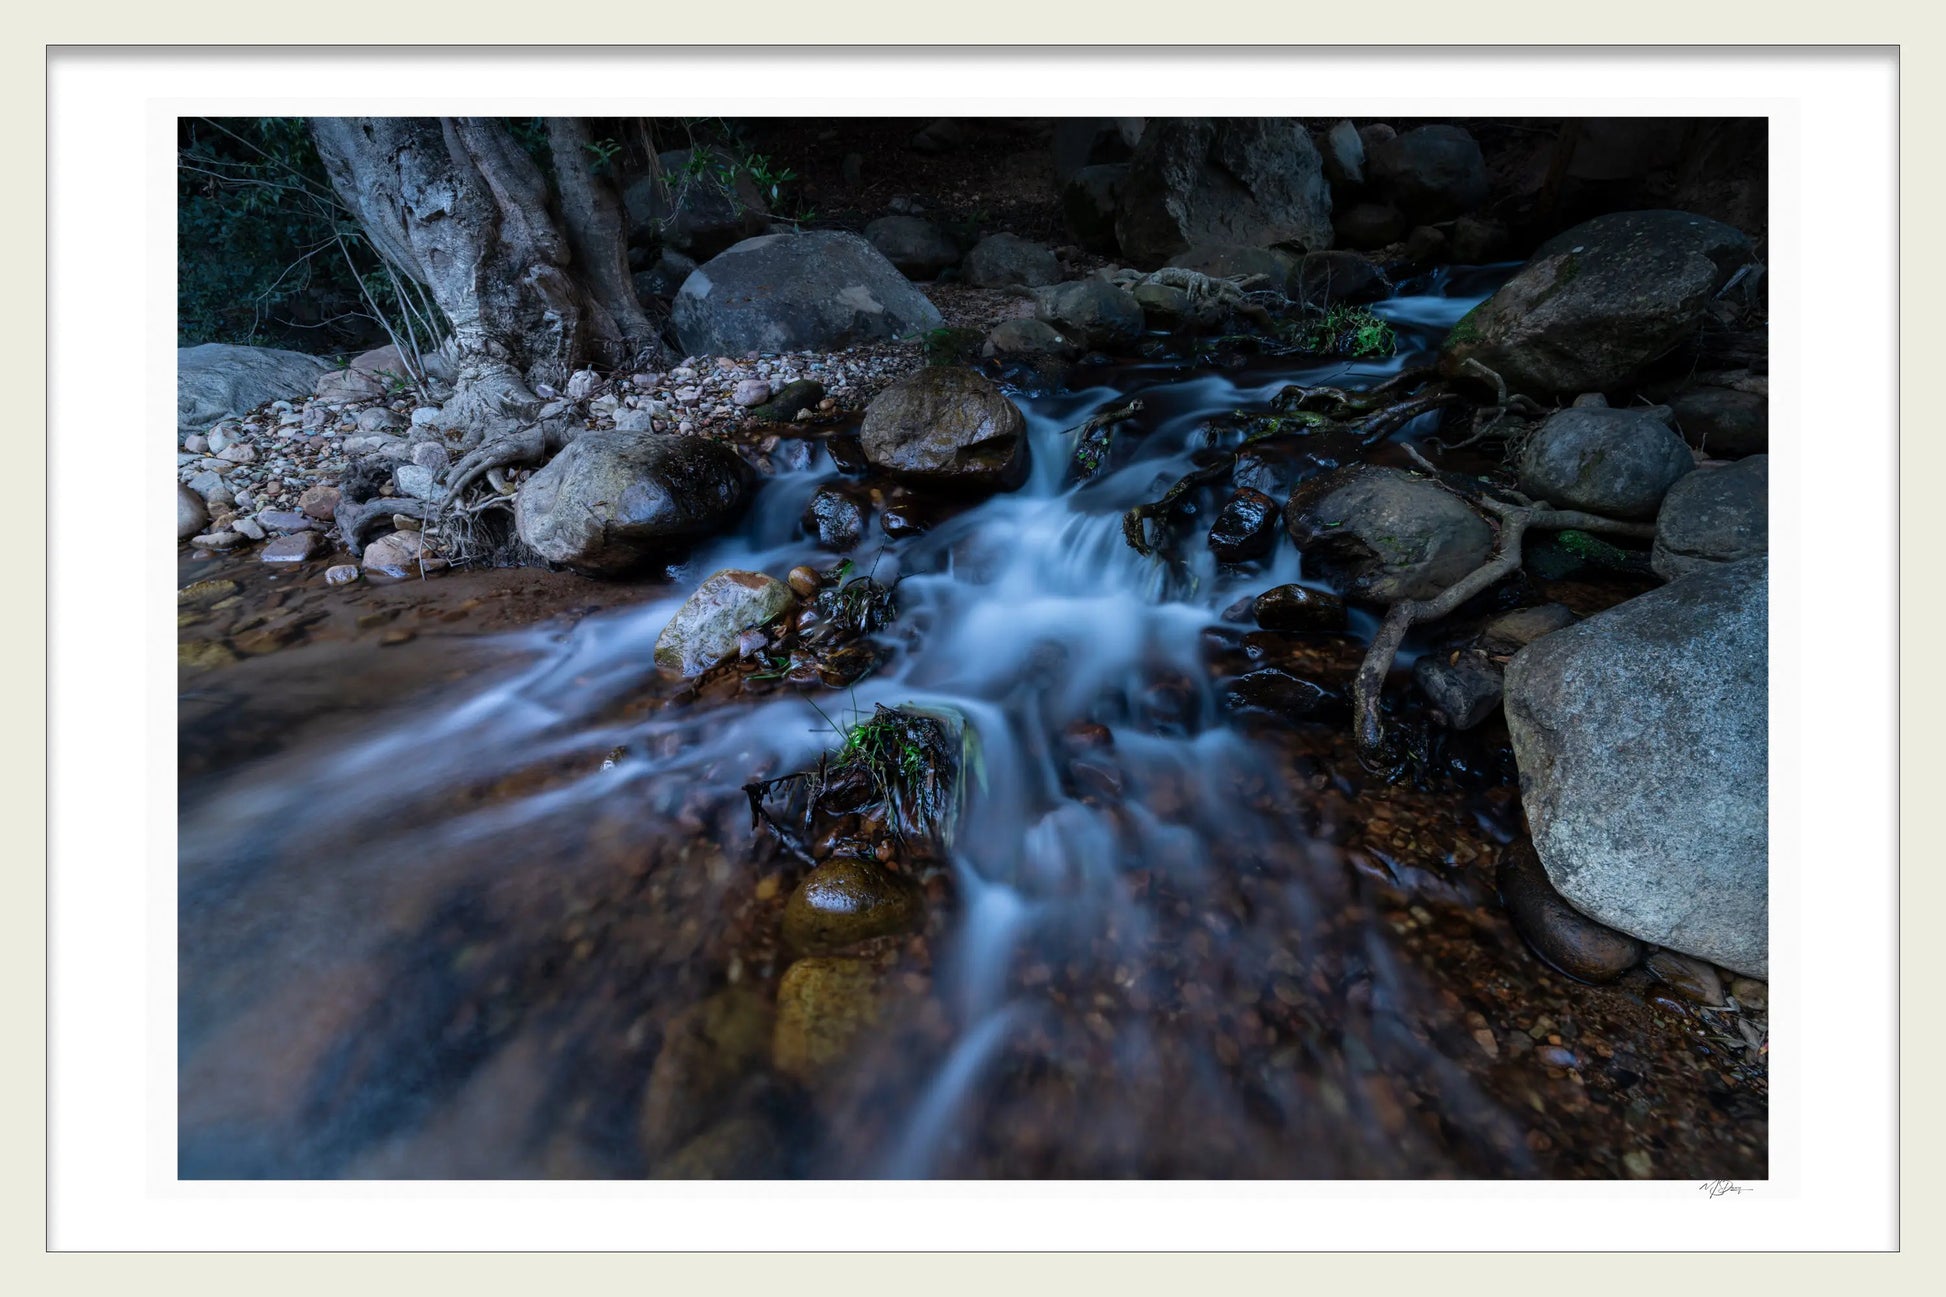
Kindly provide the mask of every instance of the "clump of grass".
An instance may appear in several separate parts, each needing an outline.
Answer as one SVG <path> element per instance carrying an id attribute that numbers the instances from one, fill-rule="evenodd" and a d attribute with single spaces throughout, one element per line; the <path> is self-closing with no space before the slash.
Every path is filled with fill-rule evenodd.
<path id="1" fill-rule="evenodd" d="M 1365 306 L 1333 305 L 1322 315 L 1297 322 L 1293 329 L 1293 341 L 1300 350 L 1314 354 L 1358 358 L 1387 357 L 1397 350 L 1397 336 L 1391 325 Z"/>
<path id="2" fill-rule="evenodd" d="M 976 328 L 947 326 L 922 332 L 917 337 L 928 365 L 935 366 L 968 364 L 977 359 L 985 335 Z"/>

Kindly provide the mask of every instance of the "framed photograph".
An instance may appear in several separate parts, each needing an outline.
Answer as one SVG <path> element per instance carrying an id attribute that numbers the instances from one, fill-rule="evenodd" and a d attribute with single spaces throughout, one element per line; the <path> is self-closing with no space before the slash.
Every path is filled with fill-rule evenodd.
<path id="1" fill-rule="evenodd" d="M 707 49 L 50 50 L 52 785 L 49 1248 L 71 1250 L 1896 1249 L 1897 50 L 1260 48 L 1195 50 Z M 104 278 L 116 279 L 142 347 L 116 418 L 104 421 L 94 337 Z M 78 736 L 106 732 L 140 718 L 110 804 Z M 60 525 L 106 496 L 144 502 L 122 529 Z M 745 1204 L 778 1209 L 753 1243 Z"/>

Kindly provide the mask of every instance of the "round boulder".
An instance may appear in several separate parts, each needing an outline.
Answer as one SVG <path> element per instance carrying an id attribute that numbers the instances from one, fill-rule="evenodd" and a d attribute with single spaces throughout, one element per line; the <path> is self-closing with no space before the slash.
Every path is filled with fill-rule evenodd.
<path id="1" fill-rule="evenodd" d="M 933 223 L 921 217 L 903 214 L 894 214 L 874 220 L 864 228 L 864 237 L 902 273 L 914 280 L 929 280 L 960 262 L 959 247 Z"/>
<path id="2" fill-rule="evenodd" d="M 1261 247 L 1292 241 L 1310 250 L 1332 245 L 1331 198 L 1319 154 L 1303 124 L 1292 118 L 1253 117 L 1249 118 L 1151 118 L 1131 158 L 1121 194 L 1116 223 L 1117 240 L 1123 254 L 1142 267 L 1159 266 L 1184 249 L 1206 241 Z"/>
<path id="3" fill-rule="evenodd" d="M 1680 393 L 1668 400 L 1675 420 L 1686 441 L 1712 458 L 1738 458 L 1767 452 L 1767 395 L 1729 388 L 1706 386 Z"/>
<path id="4" fill-rule="evenodd" d="M 1426 223 L 1449 219 L 1481 206 L 1488 198 L 1488 177 L 1480 146 L 1465 129 L 1450 125 L 1430 125 L 1409 130 L 1371 148 L 1367 157 L 1370 182 L 1413 222 Z"/>
<path id="5" fill-rule="evenodd" d="M 1641 962 L 1645 948 L 1640 941 L 1586 917 L 1564 900 L 1547 878 L 1531 843 L 1523 839 L 1510 845 L 1501 856 L 1497 874 L 1497 887 L 1515 928 L 1544 962 L 1578 980 L 1600 983 L 1612 981 Z"/>
<path id="6" fill-rule="evenodd" d="M 686 279 L 672 306 L 672 322 L 688 354 L 742 355 L 748 352 L 826 351 L 869 341 L 902 338 L 944 326 L 939 310 L 863 237 L 838 230 L 767 235 L 744 240 L 703 264 Z"/>
<path id="7" fill-rule="evenodd" d="M 1389 295 L 1391 288 L 1384 275 L 1371 260 L 1355 252 L 1336 250 L 1309 253 L 1300 260 L 1290 276 L 1290 295 L 1306 305 L 1325 307 L 1335 304 L 1360 304 L 1381 300 Z"/>
<path id="8" fill-rule="evenodd" d="M 933 365 L 883 390 L 868 406 L 859 434 L 866 458 L 875 467 L 910 483 L 976 491 L 1013 490 L 1026 481 L 1030 461 L 1025 419 L 1020 410 L 989 380 L 971 369 Z"/>
<path id="9" fill-rule="evenodd" d="M 1637 211 L 1598 217 L 1547 241 L 1513 278 L 1456 324 L 1443 347 L 1439 365 L 1448 376 L 1487 381 L 1465 363 L 1470 359 L 1500 375 L 1512 391 L 1536 397 L 1622 390 L 1697 331 L 1717 291 L 1754 255 L 1748 240 L 1735 228 L 1701 216 L 1675 211 Z"/>
<path id="10" fill-rule="evenodd" d="M 1061 277 L 1059 263 L 1053 252 L 1044 246 L 1006 233 L 997 233 L 984 238 L 967 253 L 963 268 L 966 281 L 976 286 L 994 288 L 1015 286 L 1036 287 L 1058 283 Z"/>
<path id="11" fill-rule="evenodd" d="M 1036 295 L 1036 315 L 1071 338 L 1078 338 L 1091 348 L 1106 350 L 1133 343 L 1142 336 L 1145 320 L 1142 307 L 1131 294 L 1098 275 L 1092 275 L 1079 280 L 1040 290 Z"/>
<path id="12" fill-rule="evenodd" d="M 1617 519 L 1652 518 L 1670 487 L 1696 466 L 1687 444 L 1662 422 L 1644 411 L 1589 406 L 1572 408 L 1552 414 L 1529 441 L 1518 460 L 1520 490 L 1564 509 L 1581 510 Z"/>
<path id="13" fill-rule="evenodd" d="M 1287 528 L 1308 564 L 1332 588 L 1349 597 L 1385 604 L 1433 597 L 1486 561 L 1492 550 L 1492 533 L 1485 520 L 1467 504 L 1427 479 L 1386 467 L 1354 464 L 1305 483 L 1292 492 L 1285 510 Z"/>
<path id="14" fill-rule="evenodd" d="M 1767 455 L 1755 455 L 1725 466 L 1700 469 L 1682 478 L 1667 493 L 1658 512 L 1650 565 L 1656 573 L 1669 581 L 1705 567 L 1737 561 L 1768 553 Z"/>
<path id="15" fill-rule="evenodd" d="M 686 542 L 718 530 L 742 511 L 754 480 L 747 464 L 728 447 L 705 438 L 624 431 L 583 433 L 520 487 L 515 503 L 516 526 L 521 539 L 545 559 L 596 575 L 621 574 Z"/>
<path id="16" fill-rule="evenodd" d="M 186 486 L 178 482 L 178 539 L 185 539 L 199 534 L 210 519 L 204 500 Z"/>

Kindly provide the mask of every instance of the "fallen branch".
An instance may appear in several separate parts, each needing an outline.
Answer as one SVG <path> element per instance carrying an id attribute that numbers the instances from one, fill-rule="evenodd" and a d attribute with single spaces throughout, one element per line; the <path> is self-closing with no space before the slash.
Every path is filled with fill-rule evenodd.
<path id="1" fill-rule="evenodd" d="M 1075 434 L 1071 460 L 1079 476 L 1085 479 L 1097 472 L 1106 459 L 1115 426 L 1132 418 L 1144 409 L 1141 399 L 1134 399 L 1123 406 L 1098 412 L 1076 428 L 1069 431 Z"/>

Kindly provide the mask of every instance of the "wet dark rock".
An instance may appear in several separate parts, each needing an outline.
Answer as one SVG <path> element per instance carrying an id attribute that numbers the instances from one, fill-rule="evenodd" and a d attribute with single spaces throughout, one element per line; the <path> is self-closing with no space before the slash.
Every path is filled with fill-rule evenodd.
<path id="1" fill-rule="evenodd" d="M 1587 914 L 1641 938 L 1756 977 L 1768 974 L 1768 646 L 1767 559 L 1756 558 L 1699 571 L 1538 640 L 1515 655 L 1507 667 L 1505 709 L 1521 779 L 1522 800 L 1538 852 L 1555 887 Z"/>
<path id="2" fill-rule="evenodd" d="M 1290 241 L 1310 250 L 1332 246 L 1331 201 L 1318 152 L 1302 124 L 1291 118 L 1165 118 L 1150 120 L 1130 160 L 1116 221 L 1117 240 L 1123 254 L 1140 266 L 1155 267 L 1196 243 L 1217 242 L 1263 247 Z"/>
<path id="3" fill-rule="evenodd" d="M 751 417 L 764 422 L 779 423 L 795 422 L 804 411 L 816 411 L 826 394 L 823 385 L 813 380 L 795 380 L 774 391 L 766 402 L 749 408 L 747 412 Z"/>
<path id="4" fill-rule="evenodd" d="M 1492 532 L 1482 517 L 1462 501 L 1430 481 L 1390 468 L 1357 464 L 1302 484 L 1292 494 L 1285 508 L 1286 524 L 1294 541 L 1329 586 L 1349 597 L 1381 603 L 1430 598 L 1482 564 L 1492 551 Z"/>
<path id="5" fill-rule="evenodd" d="M 711 258 L 741 240 L 763 234 L 770 221 L 762 190 L 749 171 L 720 150 L 670 150 L 659 155 L 657 173 L 642 176 L 624 189 L 622 196 L 631 242 L 642 244 L 657 243 L 699 260 Z"/>
<path id="6" fill-rule="evenodd" d="M 1655 573 L 1671 580 L 1708 566 L 1746 559 L 1768 553 L 1768 455 L 1755 455 L 1725 466 L 1702 468 L 1683 477 L 1667 493 L 1658 512 L 1651 561 Z"/>
<path id="7" fill-rule="evenodd" d="M 931 530 L 955 512 L 953 503 L 924 493 L 911 491 L 901 487 L 892 489 L 885 498 L 879 517 L 880 527 L 886 535 L 894 539 L 923 534 Z"/>
<path id="8" fill-rule="evenodd" d="M 1056 118 L 1050 142 L 1050 151 L 1056 182 L 1063 183 L 1087 170 L 1113 164 L 1126 164 L 1145 128 L 1144 118 L 1081 117 Z"/>
<path id="9" fill-rule="evenodd" d="M 738 654 L 738 638 L 746 631 L 767 623 L 791 607 L 796 598 L 788 585 L 764 574 L 726 568 L 706 579 L 678 610 L 659 635 L 653 652 L 657 667 L 680 676 L 693 677 Z"/>
<path id="10" fill-rule="evenodd" d="M 1290 278 L 1290 293 L 1293 298 L 1309 305 L 1323 307 L 1338 303 L 1357 304 L 1381 300 L 1389 295 L 1391 286 L 1376 264 L 1355 252 L 1338 250 L 1307 253 L 1298 263 Z"/>
<path id="11" fill-rule="evenodd" d="M 1294 257 L 1265 247 L 1229 243 L 1213 242 L 1196 244 L 1170 258 L 1168 265 L 1197 271 L 1210 277 L 1230 279 L 1256 277 L 1256 282 L 1247 284 L 1245 291 L 1271 291 L 1281 293 L 1287 292 Z"/>
<path id="12" fill-rule="evenodd" d="M 982 357 L 1005 360 L 1032 357 L 1052 356 L 1064 359 L 1072 357 L 1079 348 L 1050 323 L 1036 319 L 1010 319 L 996 325 L 982 344 Z"/>
<path id="13" fill-rule="evenodd" d="M 1450 255 L 1455 263 L 1461 265 L 1483 265 L 1506 260 L 1511 242 L 1507 229 L 1497 223 L 1468 216 L 1456 220 L 1452 225 L 1449 246 Z"/>
<path id="14" fill-rule="evenodd" d="M 1436 226 L 1421 225 L 1413 228 L 1407 235 L 1402 251 L 1405 261 L 1418 266 L 1429 266 L 1451 260 L 1450 241 L 1445 231 Z"/>
<path id="15" fill-rule="evenodd" d="M 1673 988 L 1685 998 L 1702 1005 L 1717 1006 L 1725 1003 L 1725 993 L 1721 978 L 1713 967 L 1706 963 L 1669 950 L 1659 950 L 1649 955 L 1646 961 L 1647 968 L 1657 979 Z"/>
<path id="16" fill-rule="evenodd" d="M 732 988 L 717 993 L 675 1015 L 667 1025 L 645 1089 L 639 1131 L 644 1150 L 653 1159 L 678 1146 L 718 1113 L 738 1081 L 762 1064 L 769 1052 L 774 1028 L 772 1009 L 763 995 L 755 990 Z"/>
<path id="17" fill-rule="evenodd" d="M 1154 327 L 1171 331 L 1187 327 L 1196 321 L 1201 314 L 1194 300 L 1183 290 L 1159 283 L 1144 282 L 1136 285 L 1130 292 L 1142 309 L 1146 321 Z"/>
<path id="18" fill-rule="evenodd" d="M 751 493 L 753 476 L 745 462 L 727 446 L 705 438 L 615 431 L 583 433 L 521 485 L 514 506 L 519 538 L 543 558 L 594 575 L 622 574 L 726 525 L 742 511 Z"/>
<path id="19" fill-rule="evenodd" d="M 1488 178 L 1481 148 L 1466 129 L 1450 125 L 1431 125 L 1414 128 L 1367 149 L 1368 178 L 1371 185 L 1411 219 L 1422 224 L 1456 217 L 1484 204 L 1488 196 Z"/>
<path id="20" fill-rule="evenodd" d="M 1468 730 L 1484 720 L 1500 705 L 1502 693 L 1502 671 L 1480 650 L 1463 650 L 1452 654 L 1430 653 L 1420 656 L 1414 667 L 1414 679 L 1420 690 L 1444 716 L 1452 730 Z"/>
<path id="21" fill-rule="evenodd" d="M 1624 390 L 1650 366 L 1696 334 L 1718 289 L 1754 255 L 1748 240 L 1735 228 L 1681 211 L 1638 211 L 1601 217 L 1573 228 L 1542 245 L 1522 270 L 1455 326 L 1442 349 L 1440 367 L 1449 375 L 1484 382 L 1463 363 L 1471 358 L 1499 374 L 1511 390 L 1535 397 Z"/>
<path id="22" fill-rule="evenodd" d="M 652 263 L 631 278 L 637 295 L 645 304 L 650 301 L 666 303 L 674 298 L 698 264 L 694 259 L 670 248 L 662 248 Z"/>
<path id="23" fill-rule="evenodd" d="M 835 553 L 849 553 L 862 541 L 869 516 L 869 506 L 859 492 L 835 485 L 826 485 L 818 489 L 808 504 L 802 520 L 805 530 L 817 538 L 822 547 Z"/>
<path id="24" fill-rule="evenodd" d="M 1515 652 L 1543 636 L 1571 625 L 1577 620 L 1575 614 L 1563 604 L 1552 603 L 1517 609 L 1494 618 L 1482 629 L 1477 646 L 1489 653 L 1508 654 Z"/>
<path id="25" fill-rule="evenodd" d="M 863 231 L 864 237 L 902 273 L 914 280 L 930 280 L 959 263 L 961 256 L 959 246 L 932 222 L 918 216 L 894 214 L 869 222 Z"/>
<path id="26" fill-rule="evenodd" d="M 815 1083 L 844 1058 L 857 1037 L 875 1025 L 882 1013 L 883 999 L 876 970 L 863 960 L 821 956 L 799 959 L 786 970 L 778 986 L 776 1024 L 773 1039 L 773 1064 L 779 1072 L 805 1083 Z"/>
<path id="27" fill-rule="evenodd" d="M 1768 437 L 1768 395 L 1721 387 L 1705 386 L 1680 393 L 1668 399 L 1675 422 L 1686 442 L 1713 458 L 1734 458 L 1767 453 Z"/>
<path id="28" fill-rule="evenodd" d="M 1365 202 L 1353 205 L 1337 215 L 1335 226 L 1338 240 L 1349 248 L 1370 251 L 1386 247 L 1402 239 L 1410 227 L 1403 213 L 1389 204 Z"/>
<path id="29" fill-rule="evenodd" d="M 786 903 L 782 923 L 783 938 L 797 951 L 808 954 L 828 954 L 870 939 L 917 931 L 924 923 L 923 897 L 915 884 L 869 859 L 838 858 L 827 861 L 806 874 Z"/>
<path id="30" fill-rule="evenodd" d="M 749 238 L 716 255 L 691 274 L 674 300 L 670 319 L 685 350 L 692 355 L 839 350 L 858 343 L 901 338 L 944 326 L 937 308 L 862 236 L 842 231 L 811 231 Z"/>
<path id="31" fill-rule="evenodd" d="M 966 491 L 1013 490 L 1026 480 L 1030 464 L 1024 415 L 998 388 L 974 370 L 932 365 L 883 390 L 866 410 L 860 434 L 864 451 L 873 466 L 908 481 Z"/>
<path id="32" fill-rule="evenodd" d="M 1208 534 L 1208 545 L 1219 561 L 1227 563 L 1242 562 L 1261 557 L 1277 543 L 1280 508 L 1276 501 L 1262 492 L 1246 488 L 1231 497 L 1218 514 Z"/>
<path id="33" fill-rule="evenodd" d="M 1015 286 L 1036 287 L 1058 283 L 1061 277 L 1059 263 L 1053 252 L 1044 246 L 1006 233 L 997 233 L 982 239 L 965 257 L 963 272 L 966 281 L 976 286 L 994 288 Z"/>
<path id="34" fill-rule="evenodd" d="M 1145 323 L 1142 309 L 1133 296 L 1100 276 L 1093 276 L 1043 289 L 1036 294 L 1036 316 L 1087 348 L 1111 350 L 1131 345 L 1141 337 Z"/>
<path id="35" fill-rule="evenodd" d="M 1564 509 L 1581 510 L 1616 519 L 1653 518 L 1667 491 L 1696 465 L 1688 446 L 1664 423 L 1643 410 L 1579 407 L 1555 412 L 1529 440 L 1518 461 L 1520 490 Z"/>
<path id="36" fill-rule="evenodd" d="M 1235 678 L 1225 688 L 1223 698 L 1225 706 L 1232 711 L 1257 711 L 1270 713 L 1292 721 L 1310 721 L 1330 715 L 1342 705 L 1342 695 L 1279 667 L 1266 667 Z"/>
<path id="37" fill-rule="evenodd" d="M 1531 842 L 1521 840 L 1509 845 L 1501 855 L 1497 878 L 1498 890 L 1517 931 L 1547 964 L 1570 976 L 1596 983 L 1612 981 L 1641 961 L 1645 947 L 1635 938 L 1605 926 L 1579 912 L 1556 891 L 1542 868 Z"/>
<path id="38" fill-rule="evenodd" d="M 1365 183 L 1366 156 L 1364 143 L 1356 127 L 1348 120 L 1340 120 L 1326 132 L 1319 144 L 1320 153 L 1326 177 L 1335 187 L 1357 188 Z"/>
<path id="39" fill-rule="evenodd" d="M 1115 232 L 1116 212 L 1128 168 L 1126 163 L 1085 166 L 1066 181 L 1061 190 L 1062 209 L 1069 232 L 1084 249 L 1101 255 L 1114 256 L 1118 251 Z"/>
<path id="40" fill-rule="evenodd" d="M 1257 625 L 1267 630 L 1292 633 L 1314 633 L 1335 634 L 1344 632 L 1348 623 L 1344 601 L 1336 595 L 1293 584 L 1286 584 L 1263 592 L 1251 603 L 1251 611 Z"/>

